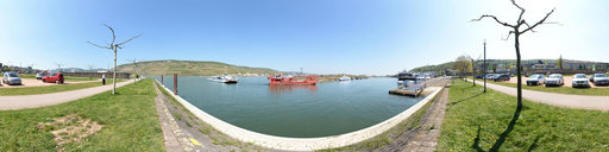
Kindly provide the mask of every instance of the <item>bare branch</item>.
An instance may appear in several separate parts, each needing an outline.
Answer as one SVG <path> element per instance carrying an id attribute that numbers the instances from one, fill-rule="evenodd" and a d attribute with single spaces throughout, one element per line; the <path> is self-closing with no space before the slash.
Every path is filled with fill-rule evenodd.
<path id="1" fill-rule="evenodd" d="M 480 21 L 484 18 L 491 18 L 493 19 L 498 23 L 502 25 L 507 27 L 511 27 L 513 28 L 514 26 L 509 24 L 505 22 L 500 21 L 497 17 L 493 15 L 489 15 L 485 14 L 486 15 L 483 15 L 477 19 L 472 19 L 471 22 L 475 22 Z"/>
<path id="2" fill-rule="evenodd" d="M 515 1 L 516 0 L 511 0 L 512 4 L 517 7 L 517 8 L 521 10 L 521 12 L 517 21 L 517 24 L 521 24 L 522 17 L 525 12 L 525 9 L 517 4 Z"/>
<path id="3" fill-rule="evenodd" d="M 544 24 L 545 20 L 554 12 L 555 8 L 553 9 L 548 13 L 547 13 L 545 17 L 533 25 L 522 31 L 519 33 L 526 33 L 526 32 L 531 30 L 538 26 L 538 25 L 543 24 Z"/>
<path id="4" fill-rule="evenodd" d="M 104 49 L 112 49 L 109 47 L 107 47 L 99 45 L 89 41 L 87 41 L 88 43 L 96 47 Z"/>
<path id="5" fill-rule="evenodd" d="M 115 44 L 114 43 L 116 39 L 115 32 L 112 27 L 106 24 L 102 24 L 105 26 L 111 31 L 113 39 L 112 40 L 111 44 Z"/>
<path id="6" fill-rule="evenodd" d="M 127 40 L 123 42 L 116 44 L 119 45 L 123 45 L 134 39 L 135 39 L 141 36 L 143 34 L 139 34 L 135 36 L 134 36 Z"/>
<path id="7" fill-rule="evenodd" d="M 562 26 L 563 24 L 559 22 L 551 21 L 547 21 L 549 22 L 545 22 L 542 24 L 551 24 L 558 25 Z"/>
<path id="8" fill-rule="evenodd" d="M 508 36 L 502 40 L 507 41 L 513 33 L 514 34 L 516 33 L 514 31 L 510 31 L 508 34 Z"/>
<path id="9" fill-rule="evenodd" d="M 526 28 L 528 28 L 532 27 L 524 20 L 522 20 L 522 23 L 528 27 Z M 537 32 L 532 29 L 531 30 L 531 31 L 532 32 Z"/>

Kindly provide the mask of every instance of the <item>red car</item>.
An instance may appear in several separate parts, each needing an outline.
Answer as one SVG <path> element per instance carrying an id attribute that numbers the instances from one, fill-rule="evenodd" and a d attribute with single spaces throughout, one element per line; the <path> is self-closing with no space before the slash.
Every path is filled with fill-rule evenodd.
<path id="1" fill-rule="evenodd" d="M 53 73 L 47 76 L 44 76 L 42 79 L 43 82 L 52 83 L 63 84 L 64 82 L 64 77 L 62 73 L 56 72 L 54 73 Z"/>

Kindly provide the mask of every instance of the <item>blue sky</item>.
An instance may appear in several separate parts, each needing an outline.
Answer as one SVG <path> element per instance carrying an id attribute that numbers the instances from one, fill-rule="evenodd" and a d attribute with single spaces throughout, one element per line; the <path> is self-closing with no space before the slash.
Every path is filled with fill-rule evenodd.
<path id="1" fill-rule="evenodd" d="M 131 42 L 119 54 L 119 63 L 126 63 L 130 60 L 154 60 L 167 59 L 217 61 L 231 64 L 271 68 L 284 71 L 298 71 L 301 66 L 306 72 L 321 73 L 388 74 L 422 65 L 442 63 L 453 60 L 459 55 L 466 54 L 475 58 L 480 57 L 484 38 L 488 41 L 488 58 L 515 59 L 511 41 L 502 41 L 501 37 L 507 35 L 507 30 L 491 21 L 472 23 L 468 21 L 484 13 L 496 14 L 507 21 L 516 17 L 519 12 L 506 0 L 487 1 L 465 0 L 431 0 L 425 1 L 403 0 L 370 1 L 352 0 L 277 0 L 149 1 L 92 0 L 88 1 L 71 0 L 41 1 L 26 0 L 12 1 L 0 1 L 0 62 L 15 65 L 32 65 L 36 68 L 56 68 L 57 62 L 65 67 L 86 68 L 90 65 L 99 68 L 106 68 L 112 65 L 112 52 L 89 46 L 85 41 L 91 41 L 102 44 L 111 40 L 110 32 L 101 24 L 107 24 L 115 27 L 119 42 L 142 32 L 142 37 Z M 609 45 L 606 41 L 609 34 L 609 1 L 599 0 L 587 1 L 542 0 L 531 2 L 519 2 L 528 10 L 525 18 L 535 21 L 555 6 L 557 12 L 549 19 L 564 24 L 540 26 L 538 32 L 525 35 L 522 44 L 524 58 L 557 58 L 560 54 L 570 59 L 609 61 Z"/>

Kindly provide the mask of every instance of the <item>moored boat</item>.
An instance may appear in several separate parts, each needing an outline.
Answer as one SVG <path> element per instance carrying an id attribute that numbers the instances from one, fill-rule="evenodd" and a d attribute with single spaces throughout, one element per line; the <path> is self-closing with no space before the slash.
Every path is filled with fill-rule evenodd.
<path id="1" fill-rule="evenodd" d="M 339 81 L 351 81 L 352 79 L 352 78 L 345 75 L 341 77 L 340 76 Z"/>
<path id="2" fill-rule="evenodd" d="M 298 80 L 291 76 L 283 77 L 285 76 L 277 75 L 272 75 L 274 76 L 269 76 L 268 79 L 270 80 L 269 85 L 315 85 L 317 82 L 317 77 L 315 76 L 305 76 L 307 77 L 303 80 Z"/>
<path id="3" fill-rule="evenodd" d="M 224 76 L 215 76 L 207 79 L 209 79 L 209 80 L 218 82 L 223 83 L 230 83 L 228 84 L 237 83 L 238 81 L 238 80 L 227 74 L 222 75 Z"/>

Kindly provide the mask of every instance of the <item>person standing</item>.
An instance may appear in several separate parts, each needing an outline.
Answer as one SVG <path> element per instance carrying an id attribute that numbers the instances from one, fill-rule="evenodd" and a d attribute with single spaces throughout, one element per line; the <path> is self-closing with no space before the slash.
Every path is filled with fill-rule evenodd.
<path id="1" fill-rule="evenodd" d="M 102 85 L 105 85 L 106 83 L 106 78 L 105 74 L 102 74 Z"/>

